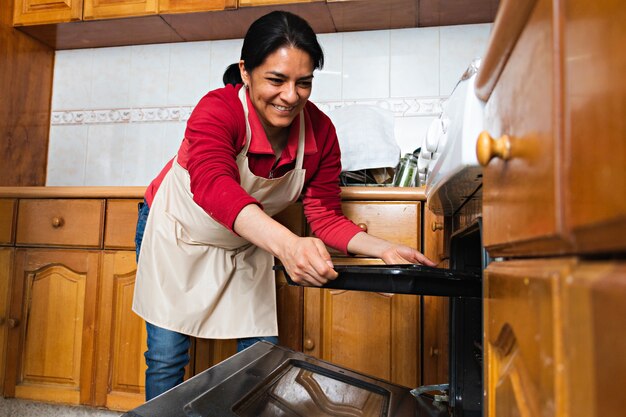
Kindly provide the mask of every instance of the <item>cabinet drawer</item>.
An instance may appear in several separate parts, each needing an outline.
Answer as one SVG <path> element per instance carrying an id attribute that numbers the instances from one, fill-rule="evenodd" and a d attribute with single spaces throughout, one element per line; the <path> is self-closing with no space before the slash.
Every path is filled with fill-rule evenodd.
<path id="1" fill-rule="evenodd" d="M 16 206 L 16 200 L 12 199 L 0 199 L 0 245 L 10 245 L 13 243 L 14 235 L 14 230 Z"/>
<path id="2" fill-rule="evenodd" d="M 135 241 L 134 241 L 138 215 L 138 204 L 143 201 L 140 199 L 108 200 L 106 210 L 106 222 L 104 240 L 104 244 L 105 248 L 122 249 L 135 249 Z"/>
<path id="3" fill-rule="evenodd" d="M 355 202 L 350 201 L 342 203 L 342 209 L 345 215 L 351 220 L 372 235 L 387 240 L 397 243 L 420 249 L 421 215 L 421 203 L 417 202 Z"/>
<path id="4" fill-rule="evenodd" d="M 16 242 L 17 246 L 44 246 L 85 247 L 96 248 L 101 247 L 103 226 L 104 200 L 94 199 L 29 199 L 19 201 Z"/>

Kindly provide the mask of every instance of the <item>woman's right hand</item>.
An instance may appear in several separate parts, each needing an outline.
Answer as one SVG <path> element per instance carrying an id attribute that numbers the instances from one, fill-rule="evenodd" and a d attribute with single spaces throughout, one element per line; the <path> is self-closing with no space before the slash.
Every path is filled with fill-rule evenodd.
<path id="1" fill-rule="evenodd" d="M 333 268 L 331 257 L 322 241 L 320 239 L 309 237 L 297 237 L 288 240 L 278 257 L 282 263 L 291 279 L 296 283 L 300 285 L 311 286 L 320 286 L 335 278 L 339 275 Z"/>

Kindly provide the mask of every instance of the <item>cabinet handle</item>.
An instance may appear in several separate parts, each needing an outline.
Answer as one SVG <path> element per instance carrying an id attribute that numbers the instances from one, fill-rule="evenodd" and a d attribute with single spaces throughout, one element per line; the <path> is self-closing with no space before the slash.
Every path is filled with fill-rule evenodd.
<path id="1" fill-rule="evenodd" d="M 439 349 L 432 346 L 430 348 L 430 356 L 438 356 L 439 354 Z"/>
<path id="2" fill-rule="evenodd" d="M 364 231 L 367 232 L 368 229 L 367 224 L 363 223 L 358 223 L 357 226 Z"/>
<path id="3" fill-rule="evenodd" d="M 438 230 L 443 230 L 444 227 L 442 223 L 433 221 L 431 224 L 431 228 L 433 232 L 437 231 Z"/>
<path id="4" fill-rule="evenodd" d="M 10 328 L 14 328 L 18 326 L 20 322 L 19 321 L 18 319 L 13 318 L 9 318 L 7 321 L 8 324 Z"/>
<path id="5" fill-rule="evenodd" d="M 511 139 L 508 135 L 504 135 L 497 139 L 493 139 L 488 132 L 484 131 L 479 134 L 476 145 L 476 153 L 478 161 L 482 166 L 487 166 L 490 160 L 497 156 L 504 161 L 511 159 Z"/>
<path id="6" fill-rule="evenodd" d="M 304 349 L 309 351 L 314 349 L 315 348 L 315 344 L 313 340 L 308 338 L 304 340 Z"/>
<path id="7" fill-rule="evenodd" d="M 63 217 L 53 217 L 51 222 L 52 226 L 52 227 L 57 228 L 62 227 L 64 223 L 64 221 Z"/>

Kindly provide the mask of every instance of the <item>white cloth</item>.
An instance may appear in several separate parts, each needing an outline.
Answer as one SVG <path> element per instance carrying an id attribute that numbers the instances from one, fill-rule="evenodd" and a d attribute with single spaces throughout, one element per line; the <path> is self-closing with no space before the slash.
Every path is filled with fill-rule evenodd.
<path id="1" fill-rule="evenodd" d="M 335 126 L 341 151 L 342 171 L 353 171 L 365 169 L 395 167 L 399 161 L 401 150 L 395 139 L 394 126 L 394 117 L 391 111 L 373 106 L 361 105 L 352 105 L 328 111 L 328 115 Z"/>

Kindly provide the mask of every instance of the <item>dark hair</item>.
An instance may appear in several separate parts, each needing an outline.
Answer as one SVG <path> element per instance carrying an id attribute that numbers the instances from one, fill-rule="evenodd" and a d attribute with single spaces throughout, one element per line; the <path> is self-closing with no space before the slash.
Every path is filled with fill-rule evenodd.
<path id="1" fill-rule="evenodd" d="M 324 60 L 323 51 L 312 28 L 304 19 L 292 13 L 284 11 L 274 11 L 257 19 L 249 28 L 244 39 L 240 59 L 244 61 L 246 71 L 251 72 L 265 61 L 266 57 L 282 47 L 291 46 L 307 52 L 313 61 L 313 69 L 322 69 Z M 234 85 L 242 83 L 238 63 L 228 66 L 222 78 L 225 85 L 230 84 Z"/>

